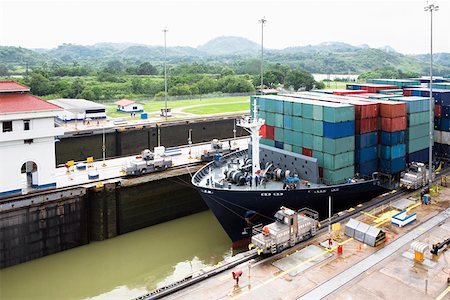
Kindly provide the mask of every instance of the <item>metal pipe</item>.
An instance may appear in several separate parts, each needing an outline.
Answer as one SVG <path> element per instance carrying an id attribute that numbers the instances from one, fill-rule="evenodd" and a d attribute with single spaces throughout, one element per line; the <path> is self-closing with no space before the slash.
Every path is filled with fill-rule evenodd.
<path id="1" fill-rule="evenodd" d="M 165 120 L 167 121 L 168 114 L 167 111 L 167 76 L 166 59 L 166 38 L 167 28 L 166 28 L 163 30 L 164 34 L 164 72 L 165 90 Z"/>
<path id="2" fill-rule="evenodd" d="M 263 56 L 264 58 L 263 45 L 264 25 L 267 21 L 265 18 L 264 16 L 263 18 L 258 21 L 261 23 L 261 64 L 260 68 L 261 74 L 260 93 L 261 94 L 262 94 L 263 84 Z"/>

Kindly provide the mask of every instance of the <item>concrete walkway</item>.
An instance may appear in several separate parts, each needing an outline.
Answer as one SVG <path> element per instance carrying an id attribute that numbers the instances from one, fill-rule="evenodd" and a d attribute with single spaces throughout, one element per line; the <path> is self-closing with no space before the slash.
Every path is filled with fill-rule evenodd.
<path id="1" fill-rule="evenodd" d="M 375 253 L 368 257 L 331 279 L 316 287 L 298 299 L 322 299 L 343 286 L 378 263 L 391 255 L 402 247 L 425 233 L 443 221 L 450 217 L 450 207 L 445 210 L 421 225 L 409 232 Z"/>

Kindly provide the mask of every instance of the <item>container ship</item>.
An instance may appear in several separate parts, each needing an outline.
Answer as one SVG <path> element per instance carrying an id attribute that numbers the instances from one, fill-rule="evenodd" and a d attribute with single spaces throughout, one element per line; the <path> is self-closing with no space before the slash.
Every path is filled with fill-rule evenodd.
<path id="1" fill-rule="evenodd" d="M 409 162 L 416 161 L 428 162 L 429 120 L 429 99 L 421 94 L 406 96 L 402 94 L 407 88 L 421 92 L 420 82 L 412 81 L 407 84 L 399 80 L 401 85 L 375 82 L 362 85 L 349 85 L 346 90 L 304 92 L 281 95 L 260 95 L 251 97 L 250 116 L 238 123 L 250 133 L 251 139 L 248 150 L 243 150 L 224 156 L 216 155 L 213 161 L 198 171 L 192 178 L 192 182 L 231 239 L 234 247 L 242 246 L 249 240 L 252 227 L 256 224 L 273 222 L 273 216 L 282 205 L 296 210 L 305 207 L 318 211 L 323 220 L 329 215 L 371 199 L 385 191 L 386 186 L 395 186 Z M 439 94 L 446 99 L 440 106 L 450 107 L 450 89 Z M 440 139 L 442 143 L 442 134 L 439 130 Z"/>

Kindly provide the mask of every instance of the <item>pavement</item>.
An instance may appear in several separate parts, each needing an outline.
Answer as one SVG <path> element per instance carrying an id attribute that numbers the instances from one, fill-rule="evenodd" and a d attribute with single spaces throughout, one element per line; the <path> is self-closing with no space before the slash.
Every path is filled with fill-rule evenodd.
<path id="1" fill-rule="evenodd" d="M 363 244 L 344 235 L 344 223 L 339 232 L 334 232 L 332 237 L 342 245 L 343 253 L 339 255 L 334 247 L 331 251 L 320 247 L 319 243 L 328 237 L 328 233 L 316 237 L 305 244 L 296 246 L 282 256 L 255 263 L 251 267 L 246 263 L 169 296 L 165 299 L 339 299 L 402 299 L 450 299 L 447 277 L 450 276 L 450 251 L 444 251 L 437 256 L 433 256 L 428 252 L 424 255 L 435 263 L 433 267 L 412 260 L 403 254 L 408 251 L 412 241 L 420 241 L 430 245 L 450 236 L 450 188 L 444 188 L 430 205 L 421 205 L 417 201 L 407 209 L 417 214 L 417 220 L 411 224 L 400 228 L 390 223 L 390 217 L 397 209 L 387 206 L 383 210 L 377 209 L 360 214 L 357 219 L 380 228 L 386 232 L 388 238 L 385 243 L 375 248 Z M 243 270 L 238 287 L 232 278 L 231 271 Z"/>

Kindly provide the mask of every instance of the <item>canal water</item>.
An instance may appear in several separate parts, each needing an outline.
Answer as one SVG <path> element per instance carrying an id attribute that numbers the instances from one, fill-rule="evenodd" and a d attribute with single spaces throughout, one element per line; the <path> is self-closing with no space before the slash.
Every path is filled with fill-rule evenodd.
<path id="1" fill-rule="evenodd" d="M 188 275 L 205 267 L 213 265 L 232 255 L 231 242 L 211 212 L 206 211 L 116 237 L 107 241 L 96 242 L 1 270 L 0 271 L 0 300 L 19 299 L 128 299 L 139 296 L 160 286 L 183 278 Z"/>

